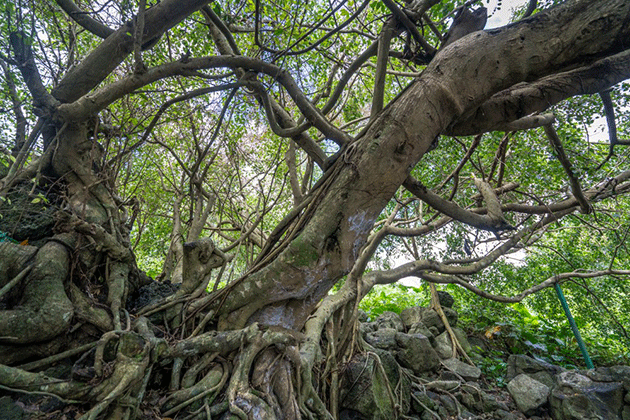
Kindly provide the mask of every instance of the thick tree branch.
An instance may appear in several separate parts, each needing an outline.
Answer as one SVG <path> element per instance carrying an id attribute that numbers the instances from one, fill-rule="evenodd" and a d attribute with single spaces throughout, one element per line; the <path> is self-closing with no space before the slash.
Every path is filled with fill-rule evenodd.
<path id="1" fill-rule="evenodd" d="M 15 137 L 14 144 L 10 151 L 15 158 L 26 141 L 26 133 L 27 121 L 22 108 L 22 102 L 19 97 L 17 89 L 13 79 L 13 75 L 8 66 L 4 61 L 0 61 L 0 67 L 3 71 L 6 85 L 8 88 L 8 92 L 12 105 L 15 121 L 16 132 Z"/>
<path id="2" fill-rule="evenodd" d="M 133 39 L 132 32 L 133 24 L 129 23 L 122 26 L 109 36 L 74 68 L 68 72 L 60 82 L 52 91 L 52 95 L 60 101 L 66 103 L 75 101 L 100 84 L 133 50 Z M 209 0 L 164 0 L 146 11 L 145 18 L 145 25 L 143 37 L 143 45 L 159 37 L 166 31 L 206 4 Z"/>
<path id="3" fill-rule="evenodd" d="M 475 185 L 483 197 L 487 207 L 487 213 L 491 223 L 499 229 L 514 229 L 504 218 L 500 203 L 497 196 L 491 186 L 484 180 L 477 178 L 473 175 L 472 178 Z"/>
<path id="4" fill-rule="evenodd" d="M 103 39 L 114 33 L 114 30 L 89 16 L 89 13 L 82 10 L 71 0 L 56 0 L 56 2 L 68 15 L 71 18 L 82 27 L 91 33 Z"/>
<path id="5" fill-rule="evenodd" d="M 610 145 L 609 148 L 609 152 L 607 156 L 597 169 L 602 167 L 614 153 L 614 149 L 615 145 L 630 145 L 630 140 L 619 140 L 617 130 L 615 119 L 615 111 L 609 88 L 600 92 L 599 93 L 601 99 L 604 107 L 607 124 L 608 128 Z"/>
<path id="6" fill-rule="evenodd" d="M 16 62 L 29 91 L 33 98 L 34 105 L 41 115 L 49 114 L 59 103 L 45 88 L 36 65 L 30 42 L 24 32 L 13 32 L 9 34 L 9 40 L 14 53 Z"/>
<path id="7" fill-rule="evenodd" d="M 554 105 L 570 97 L 578 95 L 594 94 L 630 78 L 630 49 L 602 59 L 590 65 L 576 69 L 544 77 L 534 82 L 520 84 L 498 93 L 477 108 L 466 113 L 445 130 L 445 134 L 458 136 L 478 134 L 495 130 L 503 131 L 507 124 L 536 113 L 542 112 Z"/>

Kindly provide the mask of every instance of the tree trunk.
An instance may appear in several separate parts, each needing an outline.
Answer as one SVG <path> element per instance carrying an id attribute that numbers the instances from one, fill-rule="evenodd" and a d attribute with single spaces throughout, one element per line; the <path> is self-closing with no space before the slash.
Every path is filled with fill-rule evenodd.
<path id="1" fill-rule="evenodd" d="M 49 94 L 36 89 L 38 81 L 24 72 L 46 121 L 45 142 L 48 148 L 39 167 L 55 183 L 63 183 L 67 206 L 58 215 L 55 235 L 39 248 L 0 243 L 0 287 L 23 275 L 18 301 L 0 313 L 0 363 L 13 364 L 34 356 L 47 356 L 68 348 L 73 340 L 84 343 L 98 333 L 90 369 L 77 365 L 88 377 L 68 380 L 67 384 L 4 365 L 0 370 L 0 384 L 32 391 L 54 392 L 65 399 L 78 399 L 92 405 L 88 417 L 127 418 L 136 416 L 154 370 L 168 376 L 169 398 L 160 402 L 163 416 L 171 415 L 194 396 L 202 395 L 209 408 L 219 392 L 225 390 L 230 411 L 239 418 L 292 419 L 304 416 L 332 418 L 315 386 L 314 369 L 320 362 L 321 342 L 326 341 L 336 364 L 352 350 L 350 339 L 356 316 L 355 300 L 367 292 L 360 289 L 359 273 L 351 273 L 381 212 L 438 136 L 465 120 L 494 95 L 517 84 L 574 68 L 623 51 L 630 32 L 630 4 L 625 0 L 605 0 L 590 8 L 587 1 L 571 2 L 502 29 L 474 33 L 441 50 L 416 81 L 383 110 L 357 139 L 343 146 L 334 164 L 325 172 L 317 188 L 306 197 L 304 210 L 288 225 L 281 240 L 265 251 L 250 272 L 217 292 L 205 294 L 208 273 L 228 260 L 209 240 L 193 238 L 174 253 L 181 256 L 181 290 L 158 305 L 141 309 L 134 319 L 125 309 L 127 296 L 142 283 L 129 242 L 129 231 L 114 190 L 97 166 L 99 147 L 91 138 L 94 93 L 90 94 L 132 51 L 133 39 L 124 25 L 108 37 Z M 143 41 L 150 41 L 208 2 L 164 0 L 146 11 Z M 171 341 L 155 336 L 158 331 L 148 320 L 152 316 L 163 319 Z M 333 286 L 350 272 L 345 285 L 336 295 L 327 295 Z M 112 102 L 123 87 L 116 84 L 108 93 Z M 87 326 L 78 333 L 71 327 L 78 321 Z"/>

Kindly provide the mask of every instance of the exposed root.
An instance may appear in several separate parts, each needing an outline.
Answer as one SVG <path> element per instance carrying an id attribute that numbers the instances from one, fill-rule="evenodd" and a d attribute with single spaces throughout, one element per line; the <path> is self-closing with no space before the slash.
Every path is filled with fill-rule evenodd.
<path id="1" fill-rule="evenodd" d="M 126 394 L 127 401 L 120 401 L 120 408 L 124 412 L 137 405 L 139 394 L 144 392 L 143 388 L 144 378 L 150 363 L 151 344 L 134 332 L 123 332 L 118 342 L 118 349 L 113 374 L 100 384 L 92 389 L 91 394 L 99 402 L 87 413 L 80 420 L 95 420 L 99 414 Z"/>
<path id="2" fill-rule="evenodd" d="M 207 401 L 207 405 L 212 404 L 217 395 L 224 386 L 230 375 L 230 370 L 227 362 L 222 362 L 221 367 L 217 367 L 211 370 L 195 385 L 172 394 L 165 405 L 165 407 L 172 407 L 164 412 L 163 416 L 169 416 L 192 404 L 197 401 L 205 398 L 214 393 Z"/>
<path id="3" fill-rule="evenodd" d="M 439 297 L 437 293 L 437 289 L 434 283 L 429 283 L 430 287 L 431 295 L 431 308 L 437 312 L 441 319 L 447 331 L 453 345 L 452 348 L 452 357 L 457 357 L 458 352 L 469 364 L 474 366 L 474 362 L 470 358 L 457 338 L 456 335 L 452 329 L 439 301 Z"/>
<path id="4" fill-rule="evenodd" d="M 33 267 L 27 275 L 19 304 L 13 309 L 1 311 L 0 321 L 0 341 L 9 344 L 27 344 L 50 340 L 58 336 L 68 329 L 74 312 L 74 308 L 65 291 L 64 284 L 68 273 L 69 261 L 68 251 L 65 246 L 56 241 L 50 241 L 40 248 L 34 258 Z M 13 362 L 21 360 L 18 353 L 5 357 L 0 356 L 0 360 Z"/>

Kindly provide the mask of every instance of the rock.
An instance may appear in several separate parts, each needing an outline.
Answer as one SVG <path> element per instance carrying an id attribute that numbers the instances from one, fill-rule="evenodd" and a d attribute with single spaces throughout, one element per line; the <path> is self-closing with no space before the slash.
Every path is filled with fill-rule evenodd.
<path id="1" fill-rule="evenodd" d="M 478 379 L 481 375 L 481 371 L 478 367 L 469 365 L 463 362 L 456 358 L 451 358 L 443 361 L 442 364 L 447 368 L 453 372 L 460 376 L 466 380 L 473 380 Z"/>
<path id="2" fill-rule="evenodd" d="M 0 418 L 3 420 L 22 420 L 24 417 L 24 410 L 18 405 L 8 396 L 0 397 Z"/>
<path id="3" fill-rule="evenodd" d="M 473 411 L 483 413 L 489 413 L 499 409 L 509 411 L 509 407 L 504 402 L 499 400 L 498 398 L 504 398 L 500 395 L 491 395 L 481 389 L 477 383 L 473 382 L 467 382 L 462 384 L 458 392 L 455 394 L 458 399 L 464 406 Z"/>
<path id="4" fill-rule="evenodd" d="M 416 413 L 421 414 L 425 412 L 427 408 L 431 410 L 435 411 L 437 407 L 435 402 L 438 396 L 431 392 L 423 393 L 425 392 L 414 392 L 411 401 L 412 411 Z"/>
<path id="5" fill-rule="evenodd" d="M 437 292 L 440 305 L 444 308 L 452 308 L 452 307 L 454 303 L 454 298 L 447 292 L 443 291 L 439 291 Z"/>
<path id="6" fill-rule="evenodd" d="M 67 404 L 58 399 L 54 397 L 48 397 L 44 399 L 40 405 L 40 411 L 48 413 L 60 410 L 64 408 Z M 2 418 L 1 413 L 0 418 Z"/>
<path id="7" fill-rule="evenodd" d="M 509 408 L 505 402 L 498 400 L 496 395 L 492 395 L 486 392 L 480 391 L 482 402 L 482 410 L 480 411 L 486 412 L 490 412 L 502 409 L 507 411 Z"/>
<path id="8" fill-rule="evenodd" d="M 531 415 L 537 412 L 543 405 L 547 403 L 548 397 L 550 393 L 550 388 L 544 384 L 532 378 L 525 374 L 519 374 L 507 384 L 507 388 L 515 402 L 519 410 L 528 415 Z"/>
<path id="9" fill-rule="evenodd" d="M 164 297 L 172 295 L 180 288 L 180 284 L 173 284 L 169 282 L 163 282 L 153 281 L 142 287 L 131 297 L 127 301 L 127 307 L 131 311 L 137 311 L 143 307 L 159 301 Z"/>
<path id="10" fill-rule="evenodd" d="M 376 358 L 374 354 L 357 354 L 346 366 L 344 374 L 346 383 L 352 384 L 340 397 L 341 403 L 339 408 L 346 411 L 345 419 L 390 420 L 395 418 L 396 408 L 390 399 L 387 389 L 387 380 L 391 389 L 399 389 L 401 396 L 406 396 L 401 405 L 401 411 L 406 412 L 410 406 L 411 385 L 407 378 L 400 375 L 398 365 L 390 352 L 376 349 Z M 383 370 L 378 367 L 377 362 L 382 364 Z M 385 371 L 385 376 L 381 373 Z"/>
<path id="11" fill-rule="evenodd" d="M 435 338 L 434 345 L 436 351 L 441 359 L 447 359 L 453 356 L 452 346 L 452 342 L 450 336 L 447 331 L 445 331 Z M 469 353 L 473 350 L 468 341 L 465 333 L 461 329 L 457 328 L 452 328 L 454 333 L 462 347 L 467 353 Z"/>
<path id="12" fill-rule="evenodd" d="M 353 410 L 345 409 L 347 410 L 342 410 L 339 414 L 339 419 L 342 420 L 362 420 L 365 418 L 358 412 Z"/>
<path id="13" fill-rule="evenodd" d="M 439 395 L 439 400 L 441 404 L 446 410 L 450 415 L 456 415 L 458 412 L 458 405 L 457 401 L 453 398 L 447 395 Z"/>
<path id="14" fill-rule="evenodd" d="M 478 412 L 482 411 L 483 409 L 482 403 L 475 398 L 475 394 L 471 394 L 467 392 L 456 392 L 456 396 L 461 403 L 466 407 L 471 410 Z"/>
<path id="15" fill-rule="evenodd" d="M 432 344 L 434 346 L 435 338 L 432 332 L 421 322 L 416 322 L 411 325 L 408 329 L 408 334 L 421 334 L 427 337 L 428 337 Z"/>
<path id="16" fill-rule="evenodd" d="M 485 340 L 479 337 L 473 336 L 467 337 L 467 338 L 473 352 L 480 353 L 482 354 L 488 351 L 488 346 L 485 341 Z"/>
<path id="17" fill-rule="evenodd" d="M 396 342 L 400 349 L 396 353 L 396 358 L 402 366 L 409 368 L 416 374 L 421 374 L 428 371 L 435 371 L 439 366 L 440 360 L 427 337 L 419 334 L 412 335 L 401 333 L 396 333 Z"/>
<path id="18" fill-rule="evenodd" d="M 602 367 L 589 370 L 585 372 L 586 376 L 587 376 L 594 381 L 603 382 L 619 382 L 623 383 L 624 389 L 626 392 L 630 392 L 630 366 L 614 366 L 610 367 Z"/>
<path id="19" fill-rule="evenodd" d="M 630 405 L 625 405 L 622 412 L 622 420 L 630 420 Z"/>
<path id="20" fill-rule="evenodd" d="M 357 313 L 357 315 L 359 322 L 364 323 L 369 321 L 369 317 L 367 313 L 366 312 L 362 310 L 358 310 Z"/>
<path id="21" fill-rule="evenodd" d="M 550 389 L 554 387 L 555 383 L 555 375 L 564 371 L 562 367 L 551 364 L 540 360 L 534 359 L 524 355 L 510 355 L 508 359 L 507 366 L 506 382 L 510 381 L 520 374 L 526 373 L 530 377 L 548 386 Z"/>
<path id="22" fill-rule="evenodd" d="M 367 333 L 372 332 L 376 330 L 376 324 L 373 322 L 367 322 L 365 323 L 360 323 L 359 326 L 359 332 L 361 336 L 365 337 Z"/>
<path id="23" fill-rule="evenodd" d="M 430 329 L 436 328 L 440 334 L 446 329 L 441 319 L 436 311 L 432 309 L 428 309 L 422 313 L 421 321 Z M 451 327 L 455 327 L 457 323 L 458 316 L 456 311 L 450 308 L 443 308 L 446 317 Z"/>
<path id="24" fill-rule="evenodd" d="M 515 413 L 500 409 L 500 410 L 495 411 L 493 414 L 494 418 L 498 420 L 521 420 L 527 418 L 521 413 Z"/>
<path id="25" fill-rule="evenodd" d="M 481 419 L 484 417 L 479 417 L 465 410 L 462 410 L 459 419 L 464 420 L 472 420 Z"/>
<path id="26" fill-rule="evenodd" d="M 396 338 L 397 330 L 393 328 L 382 328 L 375 331 L 367 333 L 365 336 L 365 341 L 369 344 L 376 348 L 387 350 L 392 350 L 397 347 Z"/>
<path id="27" fill-rule="evenodd" d="M 605 420 L 612 419 L 616 420 L 621 417 L 623 408 L 623 384 L 619 382 L 595 382 L 580 371 L 566 371 L 557 375 L 557 386 L 553 388 L 550 397 L 551 413 L 554 420 Z"/>
<path id="28" fill-rule="evenodd" d="M 451 381 L 437 380 L 429 383 L 425 386 L 429 389 L 445 391 L 447 392 L 452 391 L 456 389 L 460 386 L 460 381 Z"/>
<path id="29" fill-rule="evenodd" d="M 401 319 L 405 327 L 409 329 L 415 324 L 419 323 L 422 318 L 422 314 L 429 308 L 416 306 L 417 307 L 411 307 L 403 310 L 400 314 Z"/>
<path id="30" fill-rule="evenodd" d="M 391 328 L 395 329 L 400 332 L 404 331 L 404 326 L 402 320 L 400 316 L 394 312 L 389 311 L 385 311 L 375 320 L 376 326 L 377 324 L 378 329 L 387 328 Z"/>
<path id="31" fill-rule="evenodd" d="M 34 193 L 42 197 L 46 196 L 46 201 L 40 199 L 39 202 L 33 203 L 34 199 L 30 192 L 30 188 L 22 186 L 8 193 L 5 200 L 0 200 L 0 232 L 7 232 L 15 240 L 19 242 L 26 240 L 32 245 L 38 240 L 52 236 L 55 223 L 55 213 L 60 209 L 54 204 L 59 203 L 59 197 L 52 193 L 48 194 L 46 191 L 36 188 Z"/>
<path id="32" fill-rule="evenodd" d="M 439 379 L 439 380 L 450 381 L 461 381 L 461 380 L 460 376 L 453 372 L 449 370 L 444 370 L 440 372 Z"/>

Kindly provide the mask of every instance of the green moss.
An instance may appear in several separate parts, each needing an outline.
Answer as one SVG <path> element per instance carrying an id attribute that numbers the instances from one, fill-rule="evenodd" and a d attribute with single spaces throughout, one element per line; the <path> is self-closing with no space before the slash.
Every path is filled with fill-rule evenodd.
<path id="1" fill-rule="evenodd" d="M 291 243 L 286 263 L 287 263 L 295 267 L 308 267 L 319 259 L 320 256 L 316 248 L 314 248 L 309 240 L 300 235 Z"/>

